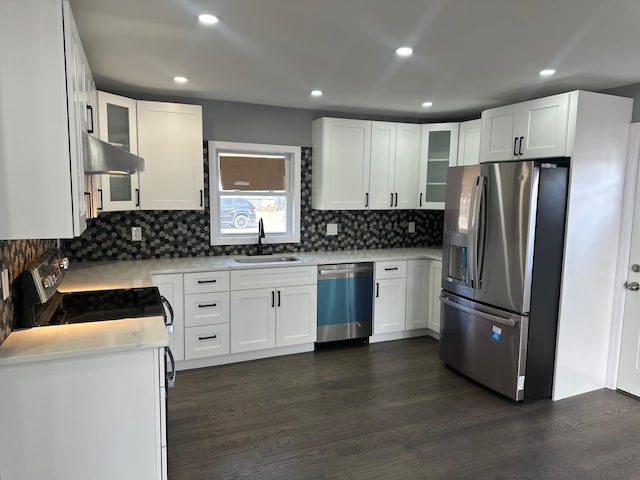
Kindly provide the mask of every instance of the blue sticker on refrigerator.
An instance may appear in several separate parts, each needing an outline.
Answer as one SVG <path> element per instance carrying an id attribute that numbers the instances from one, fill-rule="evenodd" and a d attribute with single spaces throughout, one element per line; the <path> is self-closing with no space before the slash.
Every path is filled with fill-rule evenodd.
<path id="1" fill-rule="evenodd" d="M 494 325 L 493 327 L 492 325 L 492 330 L 491 337 L 493 341 L 499 342 L 501 339 L 502 329 Z"/>

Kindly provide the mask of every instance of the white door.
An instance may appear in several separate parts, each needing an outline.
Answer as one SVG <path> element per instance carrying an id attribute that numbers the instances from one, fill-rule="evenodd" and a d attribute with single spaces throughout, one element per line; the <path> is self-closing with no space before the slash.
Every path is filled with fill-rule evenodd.
<path id="1" fill-rule="evenodd" d="M 430 260 L 422 259 L 407 261 L 407 289 L 406 312 L 406 330 L 422 328 L 427 328 L 428 311 L 429 273 L 429 268 Z"/>
<path id="2" fill-rule="evenodd" d="M 184 336 L 184 301 L 183 274 L 162 274 L 158 275 L 152 275 L 151 279 L 154 286 L 158 287 L 160 294 L 166 298 L 172 308 L 173 318 L 173 331 L 168 334 L 169 338 L 169 346 L 173 354 L 176 361 L 181 361 L 185 359 Z M 164 312 L 169 316 L 172 312 Z"/>
<path id="3" fill-rule="evenodd" d="M 456 166 L 459 128 L 459 123 L 444 123 L 442 124 L 430 124 L 422 125 L 421 143 L 420 184 L 420 196 L 419 207 L 427 209 L 437 209 L 444 210 L 447 172 L 448 166 Z"/>
<path id="4" fill-rule="evenodd" d="M 145 161 L 145 169 L 139 173 L 140 191 L 140 208 L 144 210 L 204 210 L 204 173 L 202 115 L 202 106 L 194 105 L 141 101 L 137 101 L 138 153 Z"/>
<path id="5" fill-rule="evenodd" d="M 418 208 L 420 184 L 419 181 L 421 146 L 421 126 L 416 124 L 410 124 L 398 123 L 397 130 L 394 181 L 394 191 L 397 195 L 395 206 L 400 209 L 414 209 Z"/>
<path id="6" fill-rule="evenodd" d="M 317 306 L 317 289 L 316 285 L 301 286 L 280 288 L 276 290 L 276 347 L 316 342 Z"/>
<path id="7" fill-rule="evenodd" d="M 480 162 L 487 162 L 509 160 L 515 159 L 518 153 L 516 140 L 518 115 L 520 106 L 517 104 L 488 110 L 482 111 L 481 144 Z"/>
<path id="8" fill-rule="evenodd" d="M 360 210 L 368 208 L 371 140 L 371 122 L 362 120 L 322 118 L 322 198 L 316 208 L 339 210 Z"/>
<path id="9" fill-rule="evenodd" d="M 429 267 L 429 292 L 428 301 L 429 307 L 428 328 L 439 334 L 440 332 L 440 296 L 442 273 L 442 261 L 431 260 Z"/>
<path id="10" fill-rule="evenodd" d="M 276 347 L 275 345 L 276 290 L 269 288 L 261 289 L 237 291 L 232 291 L 230 295 L 231 301 L 230 312 L 230 352 L 235 353 Z"/>
<path id="11" fill-rule="evenodd" d="M 374 318 L 374 324 L 373 333 L 378 334 L 403 331 L 405 327 L 406 297 L 406 278 L 393 278 L 389 279 L 377 280 L 375 287 Z"/>
<path id="12" fill-rule="evenodd" d="M 99 135 L 102 140 L 137 155 L 138 150 L 137 129 L 137 113 L 136 100 L 100 91 L 98 95 L 98 113 Z M 97 202 L 99 211 L 122 211 L 139 209 L 139 182 L 138 173 L 130 175 L 126 174 L 100 175 L 101 182 Z"/>
<path id="13" fill-rule="evenodd" d="M 627 272 L 627 290 L 625 298 L 623 327 L 620 348 L 620 356 L 617 388 L 634 395 L 640 397 L 640 259 L 640 174 L 636 181 L 636 192 L 629 260 Z M 630 141 L 630 148 L 638 149 L 638 142 Z M 636 139 L 640 134 L 636 129 Z"/>
<path id="14" fill-rule="evenodd" d="M 475 165 L 479 164 L 480 150 L 481 126 L 481 120 L 477 119 L 461 123 L 459 130 L 458 153 L 457 162 L 457 166 Z"/>
<path id="15" fill-rule="evenodd" d="M 570 94 L 566 93 L 543 98 L 523 103 L 520 119 L 521 123 L 518 128 L 523 141 L 518 146 L 519 158 L 539 158 L 559 156 L 564 156 L 566 152 L 568 129 Z"/>
<path id="16" fill-rule="evenodd" d="M 394 206 L 394 174 L 396 159 L 396 124 L 389 122 L 371 122 L 371 156 L 369 194 L 370 194 L 369 205 L 369 209 L 392 209 Z"/>

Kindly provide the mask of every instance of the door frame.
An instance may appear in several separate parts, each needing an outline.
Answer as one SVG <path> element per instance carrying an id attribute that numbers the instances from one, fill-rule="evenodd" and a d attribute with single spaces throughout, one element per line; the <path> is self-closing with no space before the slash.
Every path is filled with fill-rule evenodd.
<path id="1" fill-rule="evenodd" d="M 621 214 L 621 226 L 619 240 L 618 258 L 616 270 L 616 277 L 613 308 L 609 348 L 609 355 L 605 382 L 605 386 L 610 389 L 617 389 L 624 315 L 627 290 L 624 286 L 627 280 L 629 264 L 637 182 L 638 178 L 638 165 L 640 158 L 640 122 L 630 124 L 626 164 L 626 171 Z"/>

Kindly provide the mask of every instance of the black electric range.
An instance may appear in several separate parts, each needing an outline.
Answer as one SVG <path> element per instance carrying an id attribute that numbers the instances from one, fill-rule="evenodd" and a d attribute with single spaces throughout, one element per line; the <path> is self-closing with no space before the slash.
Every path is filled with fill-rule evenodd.
<path id="1" fill-rule="evenodd" d="M 165 312 L 165 306 L 173 318 L 171 307 L 160 294 L 157 287 L 150 287 L 87 291 L 64 293 L 58 292 L 57 288 L 61 283 L 69 261 L 61 257 L 60 251 L 53 251 L 43 254 L 27 267 L 17 280 L 17 304 L 14 328 L 29 328 L 38 326 L 59 325 L 156 316 L 163 316 L 170 332 L 172 317 L 168 322 Z"/>

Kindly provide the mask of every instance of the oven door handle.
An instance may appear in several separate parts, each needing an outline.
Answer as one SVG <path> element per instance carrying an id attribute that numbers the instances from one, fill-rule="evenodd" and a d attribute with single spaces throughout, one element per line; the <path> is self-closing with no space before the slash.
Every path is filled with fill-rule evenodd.
<path id="1" fill-rule="evenodd" d="M 168 334 L 173 332 L 174 314 L 173 308 L 167 298 L 163 296 L 161 296 L 161 300 L 163 305 L 166 306 L 167 310 L 169 314 L 169 318 L 165 320 L 165 324 L 167 329 Z"/>
<path id="2" fill-rule="evenodd" d="M 169 357 L 171 368 L 170 375 L 167 371 L 166 378 L 166 384 L 167 388 L 172 388 L 175 386 L 176 374 L 176 369 L 175 360 L 173 355 L 169 347 L 165 347 L 165 355 Z"/>

